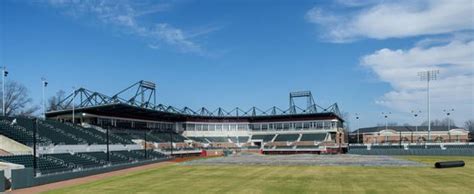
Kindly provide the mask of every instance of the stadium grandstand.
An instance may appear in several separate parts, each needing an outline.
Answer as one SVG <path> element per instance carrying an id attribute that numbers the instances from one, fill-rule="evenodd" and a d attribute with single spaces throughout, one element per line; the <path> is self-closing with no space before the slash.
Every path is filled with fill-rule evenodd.
<path id="1" fill-rule="evenodd" d="M 179 156 L 205 156 L 226 153 L 230 150 L 245 150 L 267 154 L 322 153 L 340 153 L 348 150 L 343 128 L 343 123 L 337 103 L 326 107 L 317 106 L 310 91 L 290 93 L 289 108 L 283 109 L 275 107 L 265 110 L 253 107 L 248 110 L 237 108 L 230 111 L 220 108 L 213 111 L 203 108 L 196 110 L 185 107 L 181 109 L 156 103 L 156 87 L 153 82 L 140 81 L 113 95 L 109 96 L 82 88 L 76 90 L 57 104 L 57 108 L 46 111 L 44 119 L 21 117 L 0 117 L 0 164 L 3 169 L 32 169 L 31 176 L 33 180 L 21 183 L 15 182 L 14 189 L 124 168 L 162 161 Z M 295 104 L 295 98 L 303 98 L 307 100 L 306 106 L 301 108 Z M 16 173 L 10 173 L 8 179 Z"/>
<path id="2" fill-rule="evenodd" d="M 156 91 L 154 82 L 140 81 L 111 96 L 81 88 L 58 103 L 58 110 L 51 110 L 46 115 L 48 119 L 68 123 L 79 123 L 83 126 L 95 128 L 100 131 L 110 130 L 114 134 L 138 141 L 143 141 L 143 135 L 139 136 L 140 132 L 146 132 L 148 138 L 146 142 L 152 146 L 166 153 L 175 155 L 199 152 L 201 150 L 229 148 L 248 149 L 261 149 L 264 153 L 281 152 L 340 152 L 346 149 L 347 145 L 344 139 L 343 120 L 340 115 L 337 103 L 324 108 L 315 103 L 311 92 L 307 91 L 290 93 L 289 108 L 282 109 L 275 106 L 265 111 L 256 107 L 245 110 L 238 108 L 228 111 L 222 108 L 218 108 L 213 111 L 203 107 L 195 111 L 189 107 L 179 108 L 156 103 Z M 301 108 L 295 104 L 295 98 L 304 98 L 307 102 L 306 107 Z"/>

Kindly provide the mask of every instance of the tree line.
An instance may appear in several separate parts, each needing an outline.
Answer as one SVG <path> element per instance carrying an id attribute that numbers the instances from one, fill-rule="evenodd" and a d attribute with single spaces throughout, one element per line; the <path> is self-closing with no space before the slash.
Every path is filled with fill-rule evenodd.
<path id="1" fill-rule="evenodd" d="M 0 109 L 3 105 L 3 92 L 5 92 L 5 116 L 37 116 L 40 114 L 41 106 L 33 103 L 33 99 L 30 96 L 28 88 L 24 85 L 16 81 L 9 81 L 5 83 L 5 91 L 0 91 Z M 48 111 L 54 110 L 58 109 L 57 105 L 63 98 L 64 100 L 65 93 L 62 89 L 53 96 L 48 99 L 46 107 Z"/>

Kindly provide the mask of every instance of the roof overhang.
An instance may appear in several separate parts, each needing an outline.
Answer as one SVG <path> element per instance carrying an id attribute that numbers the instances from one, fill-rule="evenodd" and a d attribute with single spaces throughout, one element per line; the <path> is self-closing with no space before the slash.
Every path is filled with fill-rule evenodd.
<path id="1" fill-rule="evenodd" d="M 331 112 L 317 113 L 292 114 L 278 115 L 265 115 L 247 116 L 249 115 L 241 116 L 220 116 L 198 115 L 189 115 L 181 113 L 177 113 L 167 112 L 145 108 L 138 107 L 122 103 L 115 104 L 110 104 L 73 109 L 75 114 L 80 114 L 84 113 L 88 114 L 111 117 L 126 118 L 147 120 L 166 121 L 176 121 L 181 122 L 190 121 L 200 122 L 198 121 L 207 122 L 217 121 L 222 122 L 222 121 L 235 122 L 246 122 L 244 121 L 253 122 L 278 121 L 310 120 L 331 120 L 335 119 L 342 122 L 345 121 L 336 114 Z M 66 110 L 50 111 L 46 113 L 46 118 L 52 118 L 71 115 L 73 111 L 71 108 Z"/>

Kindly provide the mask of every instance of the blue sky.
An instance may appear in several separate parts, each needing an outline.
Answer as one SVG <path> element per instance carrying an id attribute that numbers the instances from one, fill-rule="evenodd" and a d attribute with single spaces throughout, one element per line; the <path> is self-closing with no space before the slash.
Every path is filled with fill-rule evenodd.
<path id="1" fill-rule="evenodd" d="M 415 123 L 409 112 L 414 109 L 420 109 L 425 113 L 424 84 L 418 80 L 416 72 L 422 70 L 441 69 L 440 79 L 433 83 L 433 118 L 443 118 L 442 109 L 455 108 L 455 120 L 459 126 L 467 119 L 474 118 L 474 76 L 473 6 L 471 1 L 355 1 L 263 1 L 101 1 L 45 0 L 31 1 L 0 1 L 0 65 L 6 65 L 10 72 L 8 78 L 26 84 L 37 105 L 41 102 L 41 77 L 46 77 L 50 83 L 47 90 L 49 96 L 61 89 L 71 92 L 73 86 L 89 88 L 110 95 L 139 80 L 149 80 L 158 84 L 158 101 L 163 104 L 196 108 L 204 106 L 211 109 L 221 106 L 228 109 L 238 106 L 246 109 L 255 106 L 265 109 L 275 105 L 281 107 L 288 107 L 288 93 L 292 91 L 311 90 L 317 103 L 325 107 L 337 101 L 343 111 L 353 115 L 358 112 L 361 116 L 360 126 L 370 126 L 384 122 L 380 112 L 392 111 L 391 121 L 401 123 Z"/>

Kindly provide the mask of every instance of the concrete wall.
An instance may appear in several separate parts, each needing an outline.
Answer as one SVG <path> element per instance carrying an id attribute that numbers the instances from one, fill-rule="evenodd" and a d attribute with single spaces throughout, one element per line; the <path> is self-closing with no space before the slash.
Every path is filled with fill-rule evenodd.
<path id="1" fill-rule="evenodd" d="M 26 168 L 22 169 L 16 169 L 11 171 L 11 179 L 12 185 L 11 183 L 11 188 L 14 189 L 24 188 L 32 186 L 34 182 L 33 179 L 33 169 L 31 168 Z"/>
<path id="2" fill-rule="evenodd" d="M 4 179 L 5 179 L 4 177 L 4 173 L 1 169 L 0 172 L 0 193 L 5 191 L 5 183 Z"/>
<path id="3" fill-rule="evenodd" d="M 2 135 L 0 135 L 0 149 L 2 149 L 8 152 L 13 153 L 32 153 L 32 148 L 29 147 L 15 141 L 9 138 Z"/>

